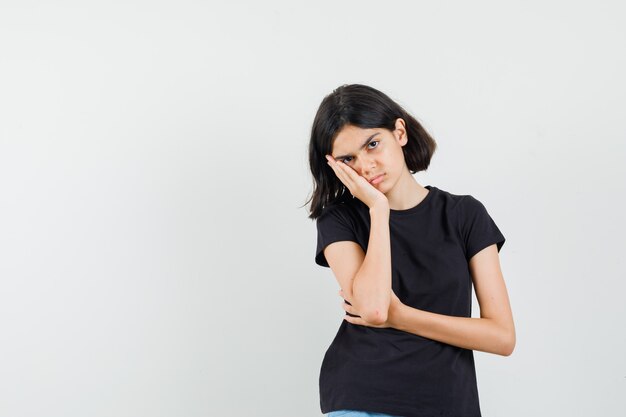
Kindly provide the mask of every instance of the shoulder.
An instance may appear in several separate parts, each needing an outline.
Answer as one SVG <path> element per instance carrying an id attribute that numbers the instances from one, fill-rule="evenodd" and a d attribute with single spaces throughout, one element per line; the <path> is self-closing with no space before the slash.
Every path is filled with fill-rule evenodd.
<path id="1" fill-rule="evenodd" d="M 482 203 L 470 194 L 460 194 L 454 193 L 437 187 L 437 192 L 438 198 L 443 205 L 447 209 L 451 211 L 458 212 L 462 212 L 469 208 L 472 209 Z"/>
<path id="2" fill-rule="evenodd" d="M 488 217 L 487 209 L 481 201 L 473 195 L 469 194 L 465 194 L 455 193 L 439 189 L 439 198 L 442 209 L 457 227 L 458 229 L 463 230 L 467 228 L 478 220 Z"/>
<path id="3" fill-rule="evenodd" d="M 349 198 L 349 199 L 335 201 L 329 204 L 323 208 L 318 220 L 330 217 L 340 217 L 346 219 L 354 219 L 363 208 L 361 206 L 365 204 L 359 201 L 361 200 Z"/>

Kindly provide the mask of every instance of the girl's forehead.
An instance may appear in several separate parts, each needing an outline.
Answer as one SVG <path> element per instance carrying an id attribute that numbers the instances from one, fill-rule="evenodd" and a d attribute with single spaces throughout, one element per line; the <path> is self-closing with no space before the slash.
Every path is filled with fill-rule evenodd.
<path id="1" fill-rule="evenodd" d="M 353 147 L 357 144 L 358 145 L 370 140 L 373 136 L 379 138 L 383 135 L 383 129 L 375 128 L 370 128 L 366 129 L 350 126 L 345 126 L 338 134 L 333 142 L 333 148 L 338 148 L 346 146 Z"/>
<path id="2" fill-rule="evenodd" d="M 338 132 L 337 138 L 345 138 L 352 139 L 365 137 L 366 135 L 370 135 L 374 133 L 382 131 L 382 129 L 378 128 L 362 128 L 357 126 L 351 125 L 346 125 Z"/>

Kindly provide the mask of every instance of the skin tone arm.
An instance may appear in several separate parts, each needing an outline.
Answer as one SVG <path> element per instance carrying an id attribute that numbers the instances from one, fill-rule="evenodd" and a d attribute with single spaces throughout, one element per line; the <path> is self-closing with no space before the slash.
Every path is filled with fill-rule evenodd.
<path id="1" fill-rule="evenodd" d="M 352 287 L 353 297 L 359 299 L 360 305 L 365 307 L 364 311 L 368 312 L 364 318 L 370 322 L 380 324 L 387 322 L 391 296 L 391 258 L 389 222 L 389 207 L 383 205 L 370 208 L 371 226 L 368 247 L 364 261 L 355 276 Z"/>
<path id="2" fill-rule="evenodd" d="M 515 329 L 509 299 L 501 269 L 496 244 L 482 250 L 470 259 L 469 266 L 480 307 L 481 318 L 460 317 L 438 314 L 404 305 L 393 293 L 386 322 L 382 324 L 369 323 L 361 317 L 353 317 L 346 315 L 344 319 L 354 324 L 376 327 L 391 327 L 427 338 L 463 348 L 508 356 L 513 352 L 516 342 Z M 358 315 L 357 311 L 345 303 L 343 309 L 351 314 Z M 345 296 L 340 290 L 340 295 Z"/>
<path id="3" fill-rule="evenodd" d="M 381 324 L 386 323 L 391 299 L 391 256 L 389 222 L 390 209 L 386 196 L 351 168 L 329 155 L 327 157 L 328 163 L 342 182 L 350 191 L 352 195 L 364 202 L 369 208 L 371 222 L 368 249 L 363 261 L 352 279 L 352 285 L 345 288 L 347 296 L 352 301 L 348 301 L 356 307 L 363 313 L 362 317 L 374 324 Z M 356 304 L 352 302 L 356 299 Z"/>

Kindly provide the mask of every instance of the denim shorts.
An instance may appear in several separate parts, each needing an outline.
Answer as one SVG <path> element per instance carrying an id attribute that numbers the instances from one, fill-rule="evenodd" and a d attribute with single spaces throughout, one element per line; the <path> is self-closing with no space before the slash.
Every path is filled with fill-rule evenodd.
<path id="1" fill-rule="evenodd" d="M 387 414 L 371 412 L 360 411 L 352 410 L 338 410 L 336 411 L 332 411 L 325 416 L 330 417 L 402 417 L 400 416 L 394 416 Z"/>

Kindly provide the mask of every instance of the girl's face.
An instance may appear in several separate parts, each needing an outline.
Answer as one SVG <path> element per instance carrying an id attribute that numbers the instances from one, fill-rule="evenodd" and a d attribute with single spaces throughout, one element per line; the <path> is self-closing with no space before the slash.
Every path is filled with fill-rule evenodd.
<path id="1" fill-rule="evenodd" d="M 396 128 L 393 132 L 383 128 L 364 129 L 350 125 L 344 126 L 337 136 L 332 146 L 331 154 L 335 160 L 341 160 L 383 193 L 390 191 L 407 169 L 402 148 L 408 141 L 404 120 L 400 118 L 396 120 Z M 382 178 L 375 178 L 382 175 Z"/>

